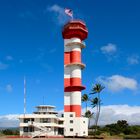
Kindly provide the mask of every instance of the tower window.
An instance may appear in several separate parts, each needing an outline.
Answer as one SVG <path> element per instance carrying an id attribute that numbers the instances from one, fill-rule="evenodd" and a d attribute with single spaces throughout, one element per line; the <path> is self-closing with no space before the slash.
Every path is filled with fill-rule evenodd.
<path id="1" fill-rule="evenodd" d="M 70 120 L 70 123 L 73 123 L 73 120 Z"/>
<path id="2" fill-rule="evenodd" d="M 71 133 L 73 130 L 73 128 L 70 128 Z"/>
<path id="3" fill-rule="evenodd" d="M 70 114 L 70 117 L 73 117 L 73 114 Z"/>

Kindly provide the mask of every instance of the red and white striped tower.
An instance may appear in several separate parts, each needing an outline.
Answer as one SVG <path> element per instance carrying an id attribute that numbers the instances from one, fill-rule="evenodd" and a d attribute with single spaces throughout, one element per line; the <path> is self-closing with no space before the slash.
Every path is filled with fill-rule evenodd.
<path id="1" fill-rule="evenodd" d="M 81 70 L 86 66 L 81 62 L 81 50 L 85 47 L 85 43 L 84 45 L 83 40 L 87 38 L 88 32 L 88 31 L 85 24 L 81 21 L 77 20 L 73 20 L 73 21 L 68 22 L 63 28 L 62 34 L 64 39 L 64 112 L 75 112 L 75 116 L 77 117 L 81 117 L 81 91 L 85 89 L 85 88 L 82 84 Z"/>

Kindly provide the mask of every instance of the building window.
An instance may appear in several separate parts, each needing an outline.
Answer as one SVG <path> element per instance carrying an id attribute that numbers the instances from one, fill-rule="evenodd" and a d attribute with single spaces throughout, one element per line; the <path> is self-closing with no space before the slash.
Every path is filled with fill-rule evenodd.
<path id="1" fill-rule="evenodd" d="M 73 128 L 70 128 L 71 133 L 73 130 Z"/>
<path id="2" fill-rule="evenodd" d="M 85 121 L 82 122 L 85 123 Z"/>
<path id="3" fill-rule="evenodd" d="M 73 114 L 70 114 L 70 117 L 73 117 Z"/>
<path id="4" fill-rule="evenodd" d="M 85 131 L 82 133 L 85 134 Z"/>
<path id="5" fill-rule="evenodd" d="M 30 120 L 31 119 L 24 119 L 24 123 L 28 123 Z"/>
<path id="6" fill-rule="evenodd" d="M 34 127 L 30 127 L 28 128 L 29 132 L 34 132 Z"/>
<path id="7" fill-rule="evenodd" d="M 70 123 L 73 123 L 73 120 L 70 120 Z"/>
<path id="8" fill-rule="evenodd" d="M 34 122 L 34 118 L 31 118 L 31 121 Z"/>
<path id="9" fill-rule="evenodd" d="M 59 121 L 58 124 L 63 124 L 63 121 Z"/>
<path id="10" fill-rule="evenodd" d="M 40 123 L 50 123 L 51 121 L 51 119 L 49 118 L 40 118 Z"/>
<path id="11" fill-rule="evenodd" d="M 28 127 L 24 127 L 23 130 L 24 132 L 28 132 Z"/>

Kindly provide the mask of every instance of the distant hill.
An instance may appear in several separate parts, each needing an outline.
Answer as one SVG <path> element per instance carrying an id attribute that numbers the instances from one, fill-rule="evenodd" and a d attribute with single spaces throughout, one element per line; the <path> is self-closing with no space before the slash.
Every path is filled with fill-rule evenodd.
<path id="1" fill-rule="evenodd" d="M 18 127 L 0 127 L 0 130 L 10 129 L 11 130 L 16 130 L 20 128 Z"/>

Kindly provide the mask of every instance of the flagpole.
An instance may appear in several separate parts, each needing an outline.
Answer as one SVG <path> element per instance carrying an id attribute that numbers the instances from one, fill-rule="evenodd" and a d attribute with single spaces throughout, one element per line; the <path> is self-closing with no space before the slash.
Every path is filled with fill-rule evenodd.
<path id="1" fill-rule="evenodd" d="M 73 10 L 72 12 L 72 22 L 73 20 Z"/>
<path id="2" fill-rule="evenodd" d="M 26 79 L 24 75 L 24 116 L 25 118 L 26 110 Z"/>
<path id="3" fill-rule="evenodd" d="M 72 16 L 72 22 L 73 20 L 73 14 Z"/>

